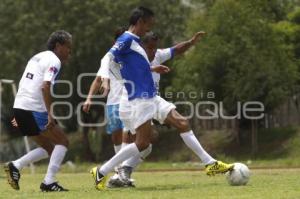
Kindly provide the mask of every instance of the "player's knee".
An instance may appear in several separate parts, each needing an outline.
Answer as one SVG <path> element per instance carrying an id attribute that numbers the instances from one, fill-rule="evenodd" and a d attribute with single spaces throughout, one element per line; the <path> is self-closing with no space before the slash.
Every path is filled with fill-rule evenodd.
<path id="1" fill-rule="evenodd" d="M 69 146 L 69 141 L 65 134 L 60 134 L 60 136 L 59 141 L 55 144 L 60 145 L 62 145 L 66 147 L 67 149 Z"/>
<path id="2" fill-rule="evenodd" d="M 151 142 L 152 144 L 157 142 L 158 140 L 159 134 L 157 130 L 155 129 L 153 129 L 151 136 Z"/>
<path id="3" fill-rule="evenodd" d="M 112 141 L 114 145 L 118 145 L 122 144 L 122 131 L 118 132 L 113 132 L 111 136 Z"/>
<path id="4" fill-rule="evenodd" d="M 54 144 L 58 145 L 62 145 L 66 147 L 67 149 L 69 146 L 69 142 L 67 138 L 62 138 L 64 139 L 60 139 L 60 141 Z"/>
<path id="5" fill-rule="evenodd" d="M 147 140 L 143 141 L 136 142 L 136 145 L 140 152 L 141 151 L 142 151 L 146 149 L 147 147 L 148 149 L 149 143 L 150 145 L 149 141 L 145 141 Z"/>
<path id="6" fill-rule="evenodd" d="M 49 156 L 50 157 L 54 148 L 53 146 L 42 146 L 42 148 L 46 150 Z"/>
<path id="7" fill-rule="evenodd" d="M 185 132 L 189 130 L 190 128 L 189 123 L 187 119 L 182 119 L 178 121 L 178 130 L 181 132 Z"/>
<path id="8" fill-rule="evenodd" d="M 65 146 L 67 149 L 69 146 L 69 141 L 66 137 L 64 140 L 63 139 L 61 145 Z"/>

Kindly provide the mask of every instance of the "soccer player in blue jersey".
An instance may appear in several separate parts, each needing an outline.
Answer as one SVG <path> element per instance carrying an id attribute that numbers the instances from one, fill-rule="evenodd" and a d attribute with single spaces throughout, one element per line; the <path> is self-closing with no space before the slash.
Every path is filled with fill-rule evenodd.
<path id="1" fill-rule="evenodd" d="M 134 143 L 130 144 L 123 148 L 114 156 L 110 160 L 100 167 L 93 168 L 91 172 L 95 180 L 96 189 L 101 190 L 105 189 L 106 185 L 107 174 L 114 169 L 114 167 L 131 157 L 142 155 L 143 151 L 149 147 L 152 130 L 151 122 L 152 118 L 169 123 L 179 129 L 181 136 L 187 146 L 196 153 L 199 158 L 206 164 L 207 170 L 207 174 L 223 173 L 233 168 L 233 165 L 223 163 L 212 158 L 202 147 L 189 126 L 187 119 L 182 116 L 175 110 L 175 106 L 156 95 L 157 93 L 151 73 L 150 62 L 145 51 L 140 44 L 140 37 L 145 35 L 145 33 L 150 31 L 154 23 L 154 13 L 149 9 L 142 7 L 137 7 L 132 13 L 129 22 L 129 29 L 122 35 L 118 38 L 114 46 L 109 50 L 111 58 L 121 65 L 121 73 L 122 77 L 125 81 L 125 87 L 128 94 L 128 98 L 126 102 L 121 100 L 120 107 L 120 117 L 123 118 L 129 117 L 131 121 L 129 128 L 131 132 L 136 134 L 136 139 Z"/>
<path id="2" fill-rule="evenodd" d="M 196 32 L 193 37 L 186 41 L 180 42 L 173 46 L 168 48 L 158 48 L 159 39 L 158 35 L 151 31 L 146 33 L 146 34 L 142 39 L 141 43 L 146 52 L 149 59 L 152 71 L 152 75 L 157 92 L 159 89 L 160 75 L 162 74 L 155 71 L 154 67 L 163 63 L 169 60 L 178 55 L 180 55 L 187 51 L 190 47 L 194 46 L 206 33 L 203 31 Z M 108 185 L 111 187 L 115 186 L 120 187 L 124 186 L 125 187 L 133 185 L 133 180 L 131 180 L 131 174 L 134 168 L 139 164 L 150 154 L 152 149 L 151 144 L 145 152 L 143 157 L 137 156 L 131 158 L 123 162 L 119 168 L 119 174 L 117 179 L 114 175 L 114 178 L 110 178 Z M 135 135 L 133 135 L 129 132 L 124 132 L 123 137 L 123 143 L 132 143 L 135 139 Z M 153 128 L 153 133 L 151 143 L 158 137 L 157 132 Z M 166 106 L 168 106 L 169 102 L 165 102 Z M 164 120 L 159 123 L 165 123 Z M 165 73 L 169 72 L 168 69 Z"/>

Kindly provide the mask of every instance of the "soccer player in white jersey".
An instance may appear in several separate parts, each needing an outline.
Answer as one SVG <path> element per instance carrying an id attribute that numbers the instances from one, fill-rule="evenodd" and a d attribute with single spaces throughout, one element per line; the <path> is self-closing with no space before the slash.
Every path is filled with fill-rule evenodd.
<path id="1" fill-rule="evenodd" d="M 13 109 L 14 113 L 14 123 L 20 130 L 23 136 L 28 136 L 40 146 L 29 152 L 17 160 L 7 163 L 4 166 L 8 181 L 12 188 L 19 190 L 20 171 L 26 166 L 34 162 L 50 157 L 47 173 L 43 181 L 40 186 L 41 191 L 49 192 L 56 191 L 69 191 L 58 184 L 55 177 L 66 154 L 69 142 L 62 129 L 57 124 L 51 111 L 51 105 L 52 103 L 50 89 L 54 83 L 62 64 L 64 64 L 68 61 L 71 52 L 72 38 L 71 34 L 63 30 L 59 30 L 51 34 L 48 40 L 47 45 L 48 50 L 39 53 L 33 56 L 28 62 L 19 84 L 18 92 L 15 98 Z"/>
<path id="2" fill-rule="evenodd" d="M 122 92 L 123 85 L 120 80 L 122 80 L 119 71 L 119 64 L 118 64 L 112 60 L 108 63 L 110 65 L 105 66 L 106 62 L 105 61 L 109 55 L 107 53 L 101 60 L 100 67 L 94 80 L 90 88 L 88 96 L 85 102 L 82 110 L 88 113 L 92 104 L 92 98 L 95 93 L 100 90 L 104 90 L 103 96 L 109 95 L 107 96 L 106 109 L 106 114 L 107 122 L 106 131 L 108 135 L 111 135 L 112 142 L 114 146 L 115 154 L 121 149 L 123 128 L 123 124 L 119 117 L 119 105 Z M 115 33 L 115 41 L 125 30 L 125 28 L 118 28 Z"/>
<path id="3" fill-rule="evenodd" d="M 124 108 L 121 99 L 120 108 L 120 115 L 121 119 L 130 117 L 132 121 L 129 128 L 131 132 L 136 134 L 136 138 L 135 142 L 124 147 L 114 156 L 102 166 L 93 168 L 91 172 L 94 178 L 96 189 L 101 190 L 105 189 L 106 185 L 107 174 L 123 161 L 135 156 L 142 156 L 143 151 L 149 147 L 150 143 L 150 139 L 152 132 L 151 120 L 153 118 L 161 122 L 165 122 L 179 129 L 180 135 L 185 143 L 202 161 L 206 166 L 208 175 L 225 172 L 229 170 L 233 169 L 233 165 L 226 164 L 220 161 L 213 159 L 202 147 L 189 126 L 187 119 L 182 116 L 175 110 L 175 106 L 156 95 L 157 93 L 151 73 L 150 63 L 146 53 L 140 44 L 140 37 L 145 35 L 145 33 L 150 31 L 154 23 L 154 13 L 149 9 L 142 7 L 137 7 L 132 13 L 129 22 L 130 28 L 118 38 L 114 46 L 110 49 L 109 54 L 115 61 L 121 65 L 121 73 L 122 77 L 125 81 L 125 87 L 128 94 L 128 99 Z M 127 108 L 129 104 L 129 110 Z"/>

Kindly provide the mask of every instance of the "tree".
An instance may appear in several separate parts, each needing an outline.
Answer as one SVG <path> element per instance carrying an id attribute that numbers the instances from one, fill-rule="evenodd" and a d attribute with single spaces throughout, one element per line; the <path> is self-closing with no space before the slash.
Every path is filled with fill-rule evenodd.
<path id="1" fill-rule="evenodd" d="M 196 46 L 195 50 L 189 53 L 184 61 L 177 62 L 176 67 L 177 74 L 179 78 L 174 80 L 173 85 L 181 90 L 192 89 L 202 92 L 200 90 L 214 91 L 216 96 L 215 101 L 223 101 L 226 111 L 231 115 L 235 115 L 237 108 L 237 102 L 259 101 L 264 104 L 266 113 L 270 112 L 283 102 L 287 97 L 291 95 L 291 89 L 297 79 L 298 74 L 296 66 L 289 51 L 284 48 L 284 43 L 279 35 L 272 29 L 272 24 L 278 20 L 284 18 L 285 8 L 281 8 L 282 1 L 247 1 L 221 0 L 215 2 L 213 6 L 206 12 L 199 14 L 195 13 L 187 28 L 187 35 L 200 29 L 206 30 L 208 34 L 201 44 Z M 253 135 L 253 153 L 257 153 L 257 140 L 255 124 L 251 122 Z"/>
<path id="2" fill-rule="evenodd" d="M 96 73 L 99 67 L 100 60 L 112 45 L 115 29 L 120 26 L 127 26 L 130 13 L 133 8 L 142 5 L 149 7 L 156 13 L 157 24 L 154 30 L 162 36 L 161 44 L 165 46 L 167 43 L 169 46 L 176 36 L 180 37 L 185 27 L 184 21 L 188 15 L 189 8 L 183 5 L 180 0 L 163 1 L 155 0 L 129 0 L 125 1 L 117 0 L 113 1 L 99 0 L 53 0 L 49 1 L 45 0 L 28 1 L 20 0 L 2 0 L 0 6 L 0 67 L 1 69 L 0 78 L 19 80 L 26 64 L 27 60 L 37 52 L 46 49 L 45 43 L 50 33 L 58 29 L 64 29 L 73 35 L 73 44 L 72 57 L 68 65 L 62 67 L 62 74 L 59 79 L 70 80 L 74 87 L 73 93 L 71 97 L 63 100 L 71 102 L 76 111 L 77 105 L 85 99 L 81 98 L 77 92 L 77 79 L 80 74 L 85 73 Z M 78 126 L 75 112 L 71 120 L 63 121 L 67 131 L 76 131 Z M 93 77 L 85 78 L 79 85 L 83 93 L 87 93 Z M 66 93 L 65 87 L 58 85 L 57 92 Z M 63 106 L 59 112 L 69 112 Z M 97 109 L 102 114 L 94 114 L 98 117 L 103 114 L 103 110 Z M 84 135 L 84 143 L 88 143 L 86 139 Z M 92 118 L 92 120 L 99 120 L 99 118 Z M 56 99 L 60 101 L 63 99 Z"/>

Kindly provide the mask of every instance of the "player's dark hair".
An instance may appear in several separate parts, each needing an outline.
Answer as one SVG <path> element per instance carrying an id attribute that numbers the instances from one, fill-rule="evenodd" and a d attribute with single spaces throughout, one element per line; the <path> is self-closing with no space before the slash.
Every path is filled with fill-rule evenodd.
<path id="1" fill-rule="evenodd" d="M 153 11 L 147 8 L 141 6 L 139 7 L 138 7 L 133 10 L 129 19 L 129 25 L 135 25 L 140 18 L 143 18 L 141 19 L 146 20 L 152 17 L 154 17 L 154 15 Z"/>
<path id="2" fill-rule="evenodd" d="M 148 31 L 142 39 L 142 43 L 145 44 L 146 44 L 152 41 L 158 41 L 159 39 L 159 38 L 158 34 L 155 33 L 151 31 L 149 33 Z"/>
<path id="3" fill-rule="evenodd" d="M 71 41 L 72 37 L 72 35 L 66 31 L 62 30 L 60 30 L 53 32 L 49 37 L 49 38 L 47 42 L 47 46 L 48 50 L 54 51 L 53 50 L 55 49 L 56 43 L 58 43 L 62 45 L 66 43 L 67 41 Z"/>
<path id="4" fill-rule="evenodd" d="M 126 30 L 126 28 L 124 27 L 118 27 L 115 32 L 114 36 L 114 40 L 118 40 L 116 39 L 123 34 Z"/>

